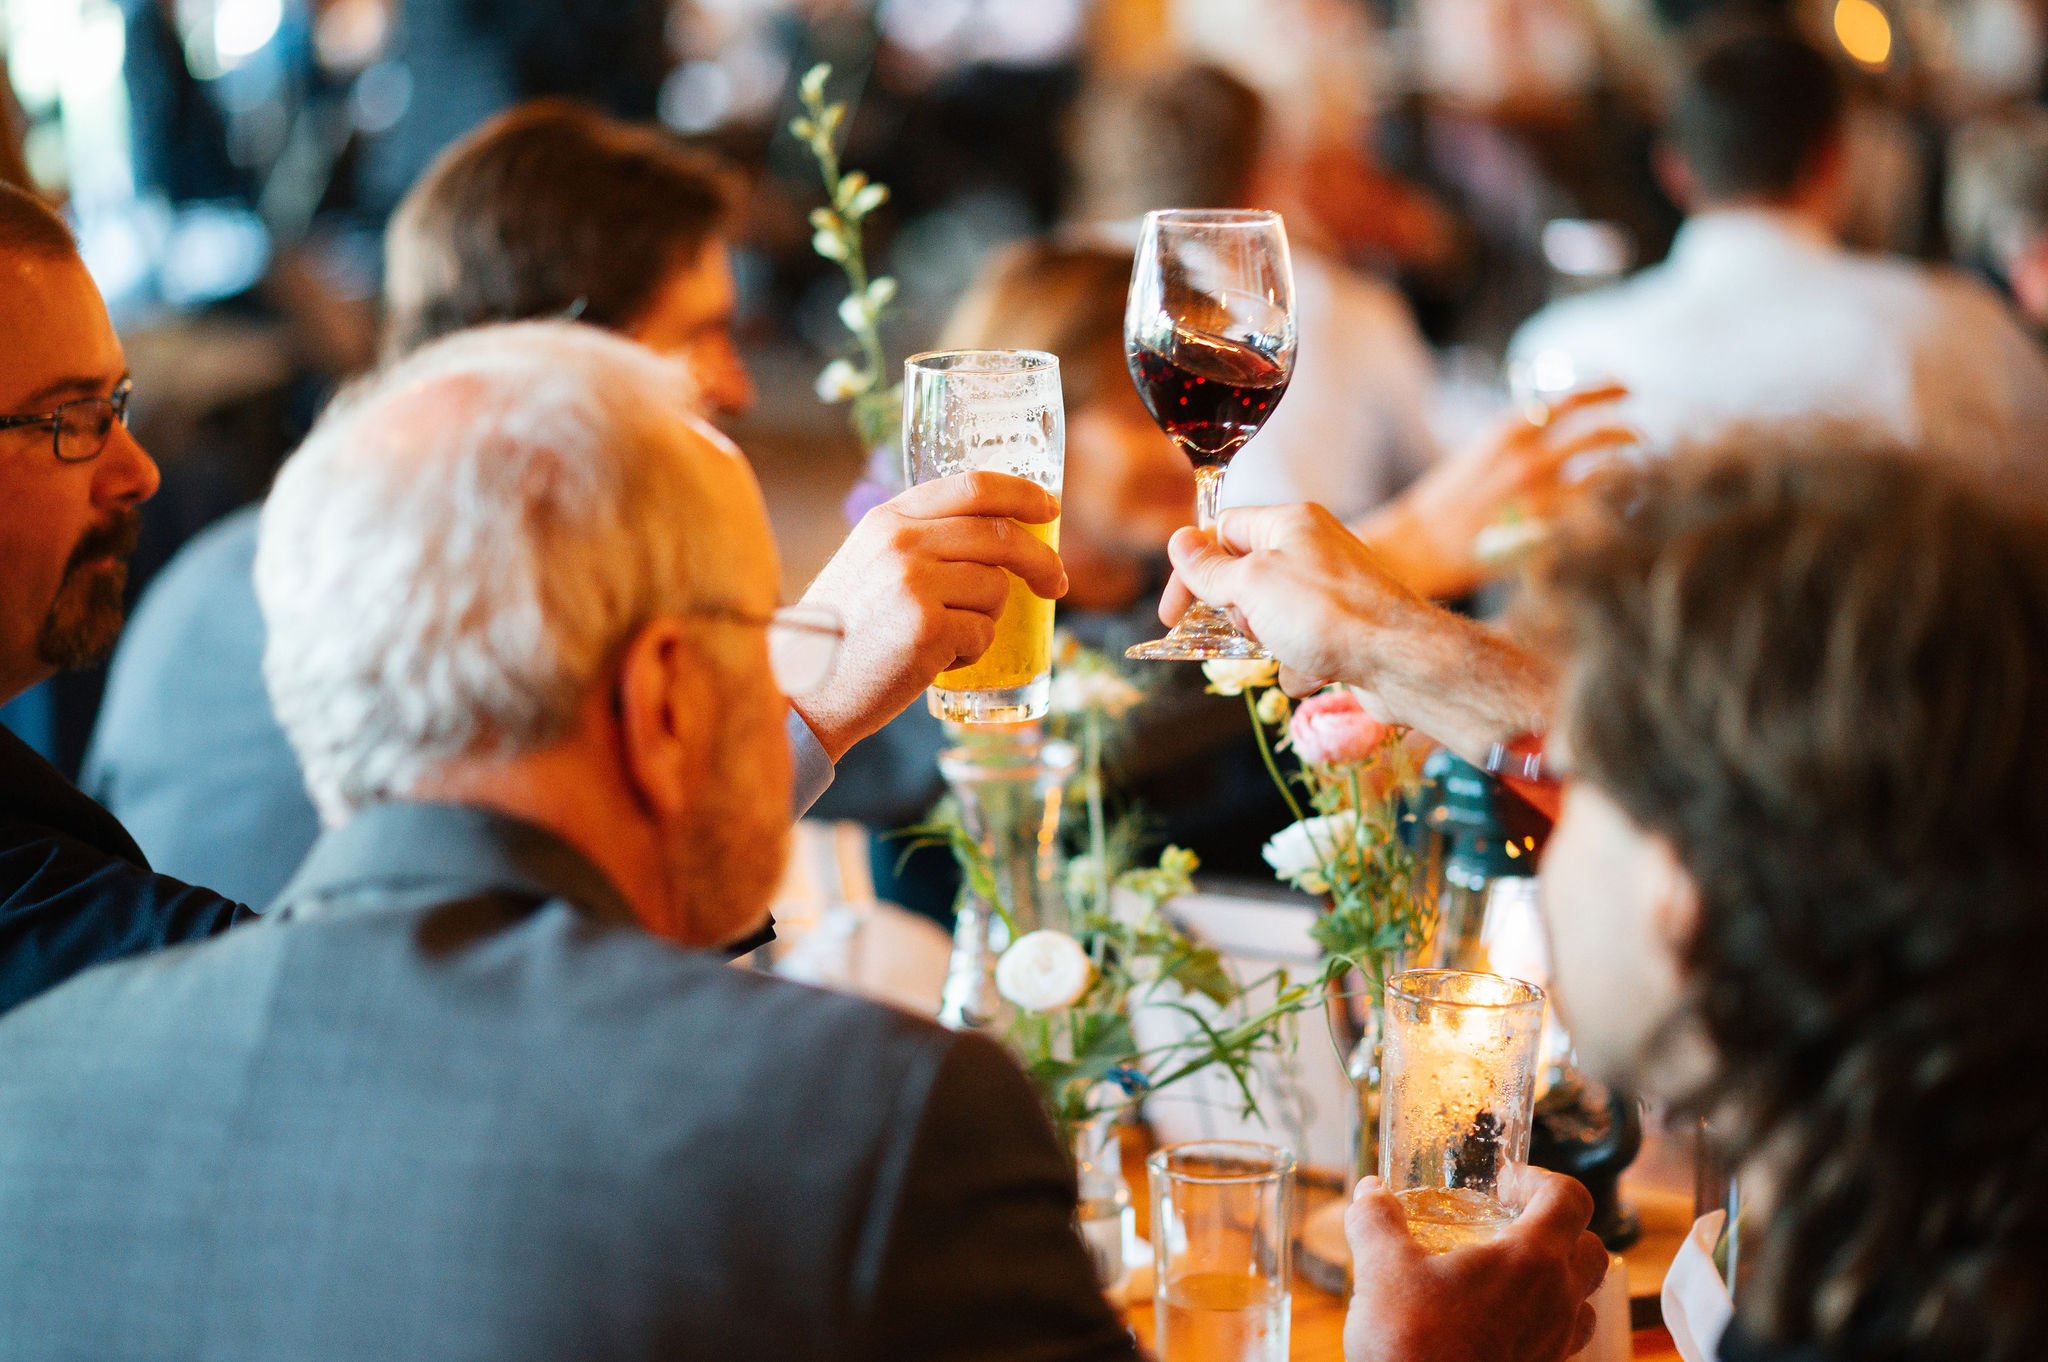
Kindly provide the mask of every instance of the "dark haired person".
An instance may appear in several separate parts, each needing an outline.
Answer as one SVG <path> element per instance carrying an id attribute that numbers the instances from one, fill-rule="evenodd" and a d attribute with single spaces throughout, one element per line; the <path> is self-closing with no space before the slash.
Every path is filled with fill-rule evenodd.
<path id="1" fill-rule="evenodd" d="M 1379 715 L 1431 734 L 1469 758 L 1538 777 L 1569 772 L 1541 872 L 1557 994 L 1588 1069 L 1716 1119 L 1732 1136 L 1749 1202 L 1736 1321 L 1719 1348 L 1724 1362 L 2031 1362 L 2048 1354 L 2048 1167 L 2039 1133 L 2048 1110 L 2035 1077 L 2048 1065 L 2048 1024 L 2037 974 L 2048 949 L 2048 781 L 2048 525 L 2034 508 L 1936 461 L 1857 434 L 1734 439 L 1723 453 L 1675 459 L 1586 503 L 1536 579 L 1540 653 L 1426 603 L 1398 584 L 1327 514 L 1312 506 L 1225 512 L 1218 539 L 1182 530 L 1162 618 L 1177 617 L 1190 593 L 1235 610 L 1280 657 L 1296 692 L 1327 676 L 1358 686 Z M 1490 1358 L 1467 1312 L 1443 1309 L 1400 1350 L 1352 1352 L 1352 1362 Z M 1362 1269 L 1399 1246 L 1388 1199 L 1368 1183 L 1352 1218 Z M 1396 1286 L 1360 1270 L 1358 1329 Z"/>
<path id="2" fill-rule="evenodd" d="M 135 544 L 141 504 L 157 490 L 158 469 L 125 429 L 127 378 L 123 350 L 65 224 L 42 203 L 18 189 L 0 184 L 0 324 L 10 341 L 0 349 L 0 702 L 62 670 L 103 660 L 121 627 L 127 556 Z M 12 734 L 0 728 L 0 1011 L 94 964 L 222 931 L 246 911 L 220 896 L 156 875 L 124 827 Z"/>
<path id="3" fill-rule="evenodd" d="M 1858 420 L 1928 453 L 1983 464 L 2015 464 L 2039 478 L 2048 441 L 2048 365 L 1996 296 L 1963 276 L 1901 260 L 1851 254 L 1835 238 L 1845 196 L 1844 91 L 1827 58 L 1796 36 L 1770 29 L 1740 29 L 1709 42 L 1689 66 L 1669 112 L 1658 159 L 1663 180 L 1688 217 L 1665 261 L 1614 287 L 1554 303 L 1523 326 L 1509 352 L 1549 388 L 1618 380 L 1636 394 L 1631 413 L 1655 447 L 1705 439 L 1743 423 L 1815 416 Z"/>
<path id="4" fill-rule="evenodd" d="M 702 408 L 735 413 L 752 401 L 751 385 L 729 335 L 734 296 L 723 237 L 730 201 L 724 172 L 655 129 L 627 125 L 571 103 L 545 100 L 510 111 L 446 150 L 406 198 L 387 229 L 387 354 L 394 359 L 443 334 L 493 321 L 572 316 L 684 361 Z M 283 887 L 319 831 L 295 761 L 263 693 L 260 670 L 264 631 L 249 580 L 257 533 L 254 507 L 199 536 L 153 582 L 116 657 L 82 783 L 126 821 L 156 862 L 262 906 Z M 847 639 L 839 670 L 822 691 L 799 699 L 789 720 L 799 812 L 819 797 L 844 751 L 902 711 L 941 670 L 985 647 L 973 641 L 1002 605 L 1005 567 L 1048 596 L 1064 589 L 1057 555 L 1001 524 L 1007 516 L 1039 521 L 1052 514 L 1042 493 L 1019 480 L 949 480 L 910 490 L 869 515 L 810 586 L 804 601 L 836 611 Z"/>

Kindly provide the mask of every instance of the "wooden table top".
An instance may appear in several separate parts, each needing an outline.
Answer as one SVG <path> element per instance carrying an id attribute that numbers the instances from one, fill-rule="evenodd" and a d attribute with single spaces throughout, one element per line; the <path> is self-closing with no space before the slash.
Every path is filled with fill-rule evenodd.
<path id="1" fill-rule="evenodd" d="M 1345 1315 L 1345 1302 L 1297 1278 L 1293 1284 L 1289 1357 L 1295 1362 L 1343 1362 L 1342 1333 Z M 1632 1355 L 1636 1362 L 1678 1362 L 1679 1356 L 1667 1332 L 1660 1327 L 1635 1331 Z M 1127 1319 L 1140 1342 L 1149 1350 L 1155 1344 L 1154 1315 L 1149 1301 L 1130 1310 Z"/>

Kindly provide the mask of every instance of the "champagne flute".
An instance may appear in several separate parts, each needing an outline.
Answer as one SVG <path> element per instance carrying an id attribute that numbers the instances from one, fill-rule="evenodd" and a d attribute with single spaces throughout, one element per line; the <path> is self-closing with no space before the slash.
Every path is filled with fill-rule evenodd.
<path id="1" fill-rule="evenodd" d="M 1284 226 L 1279 215 L 1270 211 L 1164 210 L 1147 213 L 1134 265 L 1125 318 L 1126 357 L 1136 388 L 1155 421 L 1189 458 L 1197 475 L 1199 527 L 1213 532 L 1224 475 L 1232 458 L 1272 415 L 1292 376 L 1296 347 L 1293 283 Z M 1198 600 L 1168 636 L 1127 649 L 1126 657 L 1145 660 L 1265 659 L 1272 654 L 1239 631 L 1226 614 Z"/>

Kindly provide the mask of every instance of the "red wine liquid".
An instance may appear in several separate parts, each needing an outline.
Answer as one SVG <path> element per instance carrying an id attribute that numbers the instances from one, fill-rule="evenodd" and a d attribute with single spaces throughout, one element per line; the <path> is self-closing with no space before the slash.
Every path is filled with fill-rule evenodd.
<path id="1" fill-rule="evenodd" d="M 1129 370 L 1145 405 L 1161 428 L 1179 443 L 1197 468 L 1227 466 L 1234 453 L 1266 422 L 1288 385 L 1289 373 L 1276 359 L 1250 344 L 1175 325 L 1170 356 L 1147 347 L 1134 347 L 1128 354 Z"/>

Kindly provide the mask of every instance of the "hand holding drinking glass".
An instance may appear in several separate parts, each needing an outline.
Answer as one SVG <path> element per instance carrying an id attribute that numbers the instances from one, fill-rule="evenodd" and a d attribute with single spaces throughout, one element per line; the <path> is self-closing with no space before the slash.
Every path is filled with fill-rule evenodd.
<path id="1" fill-rule="evenodd" d="M 1136 257 L 1125 317 L 1126 358 L 1133 379 L 1152 417 L 1194 464 L 1198 487 L 1197 519 L 1201 530 L 1214 529 L 1224 473 L 1238 450 L 1260 429 L 1280 402 L 1293 372 L 1296 344 L 1292 274 L 1284 228 L 1276 212 L 1171 210 L 1148 213 Z M 1263 659 L 1271 655 L 1256 641 L 1246 637 L 1219 611 L 1196 601 L 1167 637 L 1130 648 L 1127 657 L 1149 660 Z"/>
<path id="2" fill-rule="evenodd" d="M 1057 498 L 1063 482 L 1065 431 L 1057 357 L 1040 351 L 961 350 L 915 355 L 905 363 L 903 435 L 910 482 L 916 486 L 966 473 L 1005 473 L 1031 482 Z M 975 662 L 940 673 L 927 696 L 931 712 L 941 719 L 974 723 L 1010 723 L 1042 717 L 1049 709 L 1053 603 L 1012 572 L 995 620 L 993 639 Z M 1028 535 L 1056 552 L 1060 522 L 1056 514 L 1047 522 L 1008 521 L 1013 533 Z"/>

